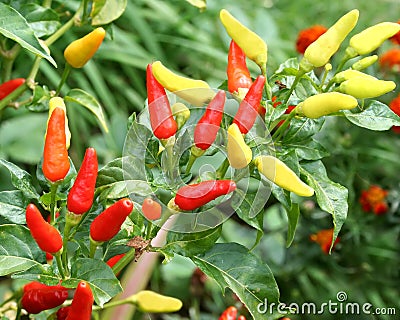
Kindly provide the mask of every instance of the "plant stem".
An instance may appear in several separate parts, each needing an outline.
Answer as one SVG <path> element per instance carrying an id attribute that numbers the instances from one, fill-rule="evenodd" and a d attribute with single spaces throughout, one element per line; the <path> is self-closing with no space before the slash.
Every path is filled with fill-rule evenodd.
<path id="1" fill-rule="evenodd" d="M 80 7 L 78 10 L 77 10 L 73 17 L 69 20 L 59 29 L 52 35 L 48 38 L 46 39 L 45 43 L 48 47 L 49 46 L 59 39 L 63 34 L 73 26 L 76 20 L 79 16 L 83 8 L 82 7 L 82 3 Z"/>
<path id="2" fill-rule="evenodd" d="M 192 167 L 194 163 L 197 158 L 191 151 L 188 162 L 186 167 L 185 174 L 189 174 Z"/>
<path id="3" fill-rule="evenodd" d="M 58 86 L 56 92 L 55 96 L 58 96 L 62 88 L 62 87 L 66 81 L 71 71 L 71 65 L 68 63 L 66 63 L 65 66 L 62 76 L 62 77 Z"/>
<path id="4" fill-rule="evenodd" d="M 266 64 L 264 64 L 261 68 L 262 74 L 265 78 L 265 86 L 266 96 L 267 100 L 271 100 L 272 91 L 270 86 L 268 82 L 268 79 L 266 69 Z"/>
<path id="5" fill-rule="evenodd" d="M 61 254 L 57 253 L 55 256 L 57 264 L 58 269 L 63 280 L 65 279 L 65 275 L 64 270 L 61 259 Z"/>
<path id="6" fill-rule="evenodd" d="M 68 269 L 67 252 L 67 248 L 70 232 L 70 231 L 73 226 L 67 221 L 64 228 L 63 239 L 63 245 L 62 262 L 63 264 L 66 269 L 67 271 Z"/>
<path id="7" fill-rule="evenodd" d="M 112 267 L 114 274 L 118 274 L 121 270 L 133 260 L 135 256 L 135 252 L 136 252 L 135 248 L 131 248 L 116 264 Z"/>
<path id="8" fill-rule="evenodd" d="M 89 256 L 90 258 L 94 258 L 96 250 L 97 250 L 98 243 L 94 241 L 90 238 L 90 249 Z"/>
<path id="9" fill-rule="evenodd" d="M 282 124 L 275 132 L 272 136 L 272 139 L 275 140 L 279 140 L 279 139 L 284 132 L 288 127 L 292 118 L 295 116 L 296 112 L 296 106 L 290 113 L 287 118 L 286 118 Z"/>
<path id="10" fill-rule="evenodd" d="M 51 8 L 52 2 L 52 0 L 43 0 L 42 7 L 47 8 Z"/>
<path id="11" fill-rule="evenodd" d="M 229 167 L 229 162 L 228 158 L 225 158 L 225 159 L 217 170 L 216 173 L 217 180 L 218 179 L 223 179 Z"/>
<path id="12" fill-rule="evenodd" d="M 290 89 L 289 90 L 285 99 L 283 102 L 283 104 L 287 104 L 288 101 L 295 88 L 299 82 L 301 78 L 305 73 L 305 72 L 306 71 L 299 69 L 294 81 Z"/>
<path id="13" fill-rule="evenodd" d="M 56 206 L 56 196 L 59 183 L 57 181 L 56 183 L 52 183 L 50 189 L 51 202 L 50 203 L 50 215 L 51 219 L 50 222 L 53 226 L 54 225 L 56 218 L 56 214 L 55 210 Z"/>

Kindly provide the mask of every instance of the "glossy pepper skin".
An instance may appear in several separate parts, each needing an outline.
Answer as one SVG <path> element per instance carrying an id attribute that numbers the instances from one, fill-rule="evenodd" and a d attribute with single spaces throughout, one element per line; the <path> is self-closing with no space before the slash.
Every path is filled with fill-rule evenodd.
<path id="1" fill-rule="evenodd" d="M 56 107 L 52 113 L 48 122 L 44 148 L 42 168 L 45 177 L 52 182 L 55 182 L 64 179 L 70 169 L 70 165 L 66 143 L 65 122 L 65 113 L 62 108 Z"/>
<path id="2" fill-rule="evenodd" d="M 201 106 L 205 103 L 210 101 L 214 97 L 215 93 L 205 81 L 193 79 L 185 77 L 178 75 L 167 68 L 159 61 L 152 62 L 152 71 L 154 76 L 159 83 L 166 89 L 174 93 L 186 101 L 196 106 Z"/>
<path id="3" fill-rule="evenodd" d="M 33 204 L 29 204 L 26 209 L 26 219 L 27 225 L 30 230 L 32 237 L 34 238 L 41 250 L 53 254 L 57 253 L 61 251 L 63 247 L 63 243 L 62 238 L 59 231 L 52 225 L 45 221 L 37 207 Z"/>
<path id="4" fill-rule="evenodd" d="M 165 296 L 149 290 L 142 290 L 136 294 L 131 297 L 132 302 L 138 307 L 140 311 L 147 313 L 164 313 L 175 312 L 181 309 L 183 304 L 179 299 L 167 296 Z"/>
<path id="5" fill-rule="evenodd" d="M 362 77 L 358 77 L 356 78 L 352 78 L 341 83 L 339 87 L 339 91 L 343 93 L 347 94 L 359 99 L 372 98 L 380 96 L 389 92 L 396 88 L 396 83 L 392 81 L 379 80 L 377 79 Z"/>
<path id="6" fill-rule="evenodd" d="M 328 63 L 330 59 L 336 52 L 343 41 L 356 25 L 359 15 L 359 10 L 354 9 L 343 16 L 332 26 L 316 40 L 308 46 L 304 53 L 304 56 L 300 63 L 300 68 L 306 72 L 311 71 L 315 67 L 320 67 Z"/>
<path id="7" fill-rule="evenodd" d="M 378 80 L 376 78 L 372 76 L 356 70 L 351 69 L 347 69 L 338 73 L 334 76 L 333 81 L 337 83 L 341 83 L 352 78 L 360 77 Z"/>
<path id="8" fill-rule="evenodd" d="M 267 45 L 263 39 L 245 26 L 228 12 L 227 10 L 223 9 L 220 12 L 220 19 L 230 37 L 235 41 L 244 52 L 246 56 L 255 62 L 260 68 L 264 68 L 267 62 L 267 54 L 268 50 Z"/>
<path id="9" fill-rule="evenodd" d="M 51 115 L 55 108 L 59 107 L 63 109 L 65 114 L 65 126 L 66 142 L 67 150 L 70 147 L 71 133 L 69 129 L 67 113 L 67 111 L 63 98 L 59 97 L 54 97 L 49 100 L 49 114 L 47 124 L 51 116 Z M 47 136 L 47 132 L 46 130 L 46 134 Z"/>
<path id="10" fill-rule="evenodd" d="M 88 148 L 85 153 L 85 155 L 82 163 L 74 183 L 68 194 L 67 201 L 67 207 L 69 211 L 75 214 L 80 215 L 86 212 L 91 208 L 93 201 L 98 170 L 98 163 L 96 150 L 93 148 Z"/>
<path id="11" fill-rule="evenodd" d="M 156 220 L 160 218 L 161 218 L 162 212 L 162 208 L 160 204 L 156 201 L 155 201 L 151 198 L 149 197 L 145 199 L 144 200 L 142 204 L 142 210 L 143 214 L 147 219 L 152 220 Z"/>
<path id="12" fill-rule="evenodd" d="M 400 25 L 396 23 L 390 22 L 382 22 L 370 27 L 355 35 L 351 38 L 349 44 L 349 48 L 345 51 L 353 57 L 358 55 L 362 55 L 367 54 L 373 51 L 382 45 L 383 42 L 391 37 L 400 31 Z"/>
<path id="13" fill-rule="evenodd" d="M 0 86 L 0 100 L 4 99 L 7 96 L 16 89 L 20 86 L 25 82 L 25 79 L 23 78 L 16 78 L 3 83 Z"/>
<path id="14" fill-rule="evenodd" d="M 125 198 L 121 199 L 106 209 L 95 218 L 91 224 L 90 229 L 90 235 L 91 239 L 97 242 L 104 242 L 109 240 L 113 238 L 119 231 L 123 223 L 127 217 L 131 212 L 133 208 L 133 204 L 131 200 Z"/>
<path id="15" fill-rule="evenodd" d="M 352 65 L 352 69 L 360 71 L 367 68 L 373 64 L 378 60 L 378 55 L 371 55 L 373 56 L 368 56 L 356 62 Z"/>
<path id="16" fill-rule="evenodd" d="M 81 68 L 91 59 L 98 49 L 103 41 L 106 33 L 103 28 L 99 27 L 83 37 L 74 41 L 68 45 L 64 52 L 64 56 L 66 60 L 72 67 L 77 68 Z"/>
<path id="17" fill-rule="evenodd" d="M 48 286 L 39 282 L 34 282 L 27 283 L 23 288 L 23 293 L 21 301 L 22 306 L 28 313 L 35 314 L 42 312 L 42 311 L 51 309 L 61 305 L 68 297 L 68 289 L 60 285 L 52 286 Z"/>
<path id="18" fill-rule="evenodd" d="M 230 125 L 227 131 L 228 135 L 227 140 L 227 156 L 231 167 L 237 169 L 241 169 L 247 166 L 251 162 L 252 158 L 252 153 L 251 149 L 245 142 L 243 136 L 240 131 L 237 125 L 234 123 Z"/>
<path id="19" fill-rule="evenodd" d="M 94 299 L 92 291 L 88 283 L 84 281 L 80 281 L 75 292 L 70 308 L 68 310 L 68 314 L 65 320 L 90 320 L 92 312 L 92 306 L 94 302 Z"/>
<path id="20" fill-rule="evenodd" d="M 195 128 L 194 133 L 194 142 L 196 147 L 203 150 L 207 150 L 211 146 L 215 140 L 220 127 L 221 122 L 223 117 L 223 111 L 225 103 L 226 96 L 224 91 L 220 90 L 213 99 L 208 105 L 205 112 L 198 122 Z"/>
<path id="21" fill-rule="evenodd" d="M 298 105 L 296 109 L 297 114 L 305 116 L 309 118 L 314 119 L 342 110 L 349 110 L 354 108 L 358 105 L 358 101 L 354 97 L 350 95 L 337 92 L 329 92 L 325 93 L 319 94 L 309 97 Z"/>
<path id="22" fill-rule="evenodd" d="M 236 185 L 234 181 L 230 180 L 208 180 L 199 183 L 190 185 L 186 185 L 180 188 L 177 192 L 175 198 L 175 203 L 180 209 L 188 211 L 197 209 L 198 208 L 219 197 L 220 196 L 228 194 L 232 192 L 236 189 Z"/>
<path id="23" fill-rule="evenodd" d="M 242 134 L 246 134 L 252 127 L 257 117 L 260 104 L 266 79 L 261 75 L 256 78 L 256 79 L 250 88 L 245 97 L 241 102 L 238 110 L 234 118 L 233 123 L 237 124 Z"/>
<path id="24" fill-rule="evenodd" d="M 152 69 L 152 65 L 148 64 L 146 72 L 146 84 L 147 88 L 148 104 L 150 119 L 151 126 L 154 134 L 158 139 L 167 139 L 175 134 L 178 128 L 176 121 L 173 117 L 169 101 L 164 88 L 157 80 L 153 75 Z"/>
<path id="25" fill-rule="evenodd" d="M 254 159 L 254 163 L 260 173 L 266 177 L 266 178 L 280 187 L 284 189 L 292 192 L 300 196 L 310 197 L 314 194 L 314 190 L 309 186 L 302 181 L 287 165 L 280 160 L 272 156 L 262 155 Z"/>
<path id="26" fill-rule="evenodd" d="M 251 87 L 253 81 L 252 80 L 246 62 L 246 57 L 242 49 L 232 40 L 230 44 L 228 55 L 227 75 L 228 81 L 228 88 L 229 92 L 234 93 L 240 95 L 240 92 L 247 89 Z"/>

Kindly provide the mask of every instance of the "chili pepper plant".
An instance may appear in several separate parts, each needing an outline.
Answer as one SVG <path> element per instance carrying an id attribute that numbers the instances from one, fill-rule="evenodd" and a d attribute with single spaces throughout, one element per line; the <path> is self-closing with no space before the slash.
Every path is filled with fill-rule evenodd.
<path id="1" fill-rule="evenodd" d="M 395 89 L 396 83 L 366 74 L 361 59 L 369 56 L 400 29 L 400 24 L 385 22 L 371 27 L 355 35 L 350 35 L 361 14 L 356 8 L 345 14 L 305 49 L 303 56 L 283 61 L 276 70 L 270 70 L 268 62 L 268 39 L 263 39 L 223 7 L 215 20 L 231 39 L 227 53 L 227 78 L 220 78 L 220 87 L 213 88 L 205 81 L 180 75 L 156 57 L 145 65 L 147 98 L 142 111 L 131 115 L 121 157 L 99 165 L 96 150 L 88 145 L 80 166 L 74 166 L 69 147 L 81 138 L 70 134 L 68 116 L 73 108 L 85 108 L 100 125 L 104 135 L 108 134 L 107 120 L 96 97 L 80 88 L 63 89 L 71 73 L 76 73 L 92 59 L 103 42 L 112 41 L 112 25 L 130 4 L 125 1 L 92 1 L 82 0 L 68 20 L 64 20 L 71 12 L 57 2 L 8 5 L 0 1 L 0 15 L 5 18 L 1 30 L 2 80 L 0 110 L 15 104 L 36 111 L 49 111 L 42 158 L 33 174 L 5 159 L 0 159 L 0 164 L 9 170 L 15 190 L 0 192 L 0 275 L 14 280 L 16 289 L 0 305 L 2 319 L 20 318 L 26 314 L 37 314 L 34 319 L 103 319 L 103 311 L 127 304 L 134 305 L 138 313 L 185 312 L 181 300 L 146 290 L 146 284 L 128 296 L 122 295 L 130 289 L 122 286 L 118 277 L 127 275 L 126 267 L 144 264 L 150 253 L 158 253 L 167 264 L 174 256 L 185 256 L 224 291 L 229 287 L 241 302 L 249 319 L 279 319 L 291 311 L 273 308 L 261 315 L 258 306 L 266 301 L 278 307 L 280 292 L 271 269 L 253 249 L 258 246 L 264 233 L 265 208 L 278 203 L 287 215 L 287 248 L 293 243 L 303 201 L 312 199 L 324 211 L 331 215 L 331 230 L 325 232 L 331 243 L 324 243 L 324 252 L 329 253 L 337 242 L 348 212 L 348 190 L 338 181 L 331 180 L 322 160 L 330 154 L 318 137 L 323 130 L 326 119 L 333 117 L 356 126 L 381 132 L 400 125 L 400 118 L 384 103 L 376 100 Z M 221 238 L 224 223 L 231 217 L 257 231 L 250 247 Z M 91 29 L 81 38 L 73 39 L 63 52 L 52 52 L 52 45 L 73 27 Z M 41 67 L 46 62 L 62 75 L 57 86 L 36 81 Z M 10 82 L 17 57 L 22 51 L 33 58 L 31 68 Z M 36 21 L 42 21 L 49 21 L 44 31 Z M 228 311 L 220 317 L 229 318 Z"/>

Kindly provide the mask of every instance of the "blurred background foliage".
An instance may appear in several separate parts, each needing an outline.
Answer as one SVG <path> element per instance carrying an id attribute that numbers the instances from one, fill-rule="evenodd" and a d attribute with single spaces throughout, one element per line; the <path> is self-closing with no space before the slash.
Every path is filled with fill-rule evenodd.
<path id="1" fill-rule="evenodd" d="M 102 165 L 121 155 L 129 116 L 143 108 L 146 97 L 145 78 L 146 64 L 159 59 L 169 68 L 190 77 L 206 80 L 213 87 L 218 87 L 226 78 L 225 72 L 229 39 L 219 21 L 218 15 L 221 8 L 225 8 L 267 41 L 269 50 L 268 72 L 272 73 L 286 59 L 296 56 L 295 43 L 299 31 L 314 24 L 321 24 L 328 27 L 342 15 L 353 8 L 360 9 L 360 20 L 353 33 L 382 21 L 396 21 L 400 19 L 400 5 L 398 0 L 352 0 L 342 1 L 288 0 L 208 0 L 206 11 L 201 11 L 184 0 L 130 0 L 123 16 L 107 28 L 107 37 L 94 59 L 81 70 L 73 71 L 62 92 L 78 87 L 94 95 L 103 106 L 110 130 L 109 134 L 104 134 L 91 114 L 78 106 L 68 109 L 68 115 L 73 137 L 70 155 L 78 168 L 86 146 L 96 147 Z M 400 136 L 392 132 L 373 132 L 351 126 L 345 121 L 336 118 L 327 121 L 319 139 L 332 154 L 325 161 L 330 178 L 349 188 L 349 216 L 340 235 L 340 241 L 331 255 L 324 254 L 318 245 L 309 240 L 310 234 L 331 227 L 331 218 L 314 206 L 312 202 L 303 203 L 299 226 L 293 243 L 289 250 L 285 248 L 287 223 L 285 213 L 273 203 L 266 208 L 265 234 L 260 244 L 255 250 L 272 269 L 281 291 L 281 301 L 285 303 L 311 301 L 319 304 L 330 301 L 337 302 L 336 295 L 340 290 L 347 293 L 349 302 L 369 302 L 376 307 L 397 307 L 397 316 L 333 315 L 324 314 L 323 319 L 396 319 L 400 313 L 399 304 L 399 202 Z M 167 265 L 160 265 L 152 277 L 150 287 L 163 293 L 178 296 L 185 301 L 183 315 L 167 316 L 163 319 L 186 319 L 197 310 L 201 310 L 201 319 L 216 319 L 223 309 L 230 304 L 241 305 L 228 293 L 223 298 L 216 284 L 193 277 L 194 266 L 184 258 L 177 258 Z M 47 111 L 32 112 L 23 107 L 18 109 L 7 108 L 0 116 L 0 157 L 15 162 L 33 173 L 41 156 Z M 57 87 L 63 70 L 63 49 L 73 40 L 87 33 L 90 28 L 74 28 L 51 47 L 52 53 L 60 68 L 54 69 L 48 62 L 43 62 L 37 81 L 53 90 Z M 381 216 L 363 212 L 359 204 L 360 191 L 375 183 L 388 190 L 389 211 Z M 242 243 L 250 247 L 256 236 L 254 232 L 233 219 L 224 224 L 223 240 Z M 13 77 L 25 77 L 34 58 L 30 55 L 21 54 L 16 62 Z M 0 167 L 0 190 L 11 189 L 9 174 Z M 398 74 L 382 74 L 377 65 L 368 71 L 384 78 L 394 78 L 400 87 Z M 79 1 L 57 1 L 58 5 L 70 8 L 73 14 Z M 387 104 L 400 91 L 382 97 Z M 257 68 L 249 60 L 248 64 L 253 75 L 257 75 Z M 299 315 L 291 319 L 313 319 L 318 317 Z M 383 51 L 394 44 L 384 43 Z"/>

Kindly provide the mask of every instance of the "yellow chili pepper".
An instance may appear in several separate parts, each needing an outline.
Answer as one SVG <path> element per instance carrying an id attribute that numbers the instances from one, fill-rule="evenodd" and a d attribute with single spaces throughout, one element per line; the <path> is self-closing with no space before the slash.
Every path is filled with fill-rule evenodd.
<path id="1" fill-rule="evenodd" d="M 220 12 L 220 19 L 226 30 L 229 35 L 244 52 L 247 57 L 255 62 L 261 69 L 265 68 L 267 61 L 267 51 L 268 53 L 267 45 L 263 39 L 245 26 L 234 17 L 226 10 L 222 9 Z"/>
<path id="2" fill-rule="evenodd" d="M 354 63 L 351 68 L 355 70 L 361 71 L 362 70 L 367 68 L 373 64 L 378 60 L 378 55 L 371 55 L 373 56 L 368 56 Z"/>
<path id="3" fill-rule="evenodd" d="M 64 101 L 61 97 L 54 97 L 49 100 L 49 114 L 47 122 L 47 124 L 49 120 L 51 115 L 55 108 L 59 107 L 63 109 L 65 114 L 65 128 L 66 142 L 66 146 L 68 150 L 70 146 L 71 134 L 68 124 L 67 112 L 66 107 Z M 46 132 L 45 137 L 47 134 L 47 130 L 46 128 Z"/>
<path id="4" fill-rule="evenodd" d="M 228 135 L 227 140 L 227 153 L 229 162 L 232 167 L 236 169 L 240 169 L 245 167 L 251 162 L 252 156 L 252 152 L 249 146 L 245 142 L 242 134 L 239 129 L 239 127 L 235 124 L 231 124 L 227 131 Z"/>
<path id="5" fill-rule="evenodd" d="M 181 128 L 186 122 L 189 119 L 190 115 L 190 111 L 188 107 L 185 104 L 178 102 L 171 106 L 171 110 L 176 122 L 177 122 L 178 128 Z"/>
<path id="6" fill-rule="evenodd" d="M 400 31 L 400 24 L 391 22 L 383 22 L 372 26 L 353 36 L 350 40 L 349 46 L 346 51 L 350 57 L 354 57 L 358 55 L 362 55 L 367 54 L 373 51 L 379 47 L 387 39 L 391 37 Z"/>
<path id="7" fill-rule="evenodd" d="M 143 290 L 132 296 L 130 300 L 135 304 L 136 304 L 140 311 L 150 313 L 161 313 L 176 312 L 182 308 L 182 303 L 179 299 L 167 296 L 161 295 L 155 292 L 147 290 Z"/>
<path id="8" fill-rule="evenodd" d="M 205 81 L 192 79 L 177 75 L 173 72 L 167 68 L 159 61 L 152 62 L 152 71 L 154 76 L 161 85 L 168 90 L 174 93 L 183 99 L 196 106 L 201 106 L 205 103 L 209 102 L 215 95 L 215 93 Z"/>
<path id="9" fill-rule="evenodd" d="M 315 95 L 308 98 L 299 104 L 296 108 L 297 114 L 306 116 L 306 117 L 314 119 L 342 110 L 346 109 L 347 110 L 355 108 L 358 104 L 358 101 L 353 96 L 336 92 L 329 92 Z"/>
<path id="10" fill-rule="evenodd" d="M 310 71 L 315 67 L 320 67 L 328 63 L 330 59 L 336 52 L 343 41 L 355 26 L 358 20 L 359 12 L 356 8 L 343 16 L 332 26 L 306 49 L 304 56 L 300 63 L 300 68 L 306 72 Z"/>
<path id="11" fill-rule="evenodd" d="M 300 196 L 304 196 L 308 197 L 314 195 L 314 189 L 309 186 L 302 181 L 285 163 L 278 159 L 272 156 L 262 155 L 254 158 L 254 163 L 261 174 L 265 176 L 269 180 L 284 189 L 294 193 Z"/>
<path id="12" fill-rule="evenodd" d="M 352 69 L 348 69 L 338 73 L 334 76 L 333 81 L 337 83 L 341 83 L 352 78 L 360 77 L 377 80 L 376 78 L 372 76 L 356 70 Z"/>
<path id="13" fill-rule="evenodd" d="M 106 33 L 104 29 L 100 27 L 94 30 L 85 36 L 81 38 L 74 41 L 68 45 L 64 52 L 64 56 L 66 60 L 72 67 L 77 68 L 82 68 L 92 57 L 96 52 L 100 46 L 104 38 Z"/>
<path id="14" fill-rule="evenodd" d="M 371 79 L 363 77 L 355 77 L 357 78 L 352 78 L 341 83 L 339 87 L 339 91 L 347 94 L 351 95 L 356 98 L 361 99 L 378 97 L 395 89 L 396 85 L 395 82 L 375 79 Z"/>

